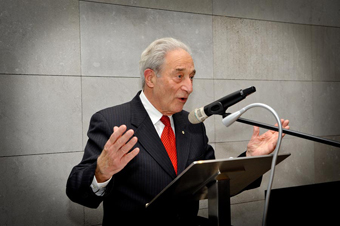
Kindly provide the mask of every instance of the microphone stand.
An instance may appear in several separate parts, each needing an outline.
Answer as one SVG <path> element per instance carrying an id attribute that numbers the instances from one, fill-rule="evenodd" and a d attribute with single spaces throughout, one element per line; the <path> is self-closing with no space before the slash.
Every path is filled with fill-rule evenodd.
<path id="1" fill-rule="evenodd" d="M 234 123 L 240 116 L 248 110 L 255 107 L 260 107 L 264 108 L 268 110 L 272 113 L 276 120 L 278 124 L 278 128 L 279 134 L 276 146 L 272 156 L 273 156 L 271 167 L 271 170 L 270 177 L 267 189 L 267 194 L 265 198 L 265 203 L 263 215 L 263 226 L 266 226 L 267 222 L 267 216 L 268 210 L 271 191 L 274 178 L 276 162 L 277 162 L 278 153 L 280 148 L 282 137 L 283 130 L 282 125 L 281 125 L 279 116 L 277 114 L 274 109 L 269 106 L 265 104 L 259 103 L 253 103 L 232 114 L 231 114 L 227 117 L 223 117 L 222 123 L 227 127 L 228 127 Z"/>
<path id="2" fill-rule="evenodd" d="M 340 143 L 333 140 L 331 140 L 319 137 L 316 136 L 303 133 L 297 131 L 282 129 L 283 133 L 297 137 L 313 141 L 329 145 L 340 148 Z M 256 126 L 274 131 L 279 131 L 277 127 L 268 124 L 262 123 L 261 123 L 251 120 L 243 118 L 238 118 L 236 121 L 246 124 Z M 226 113 L 222 115 L 223 119 L 225 117 L 231 114 L 232 113 Z"/>

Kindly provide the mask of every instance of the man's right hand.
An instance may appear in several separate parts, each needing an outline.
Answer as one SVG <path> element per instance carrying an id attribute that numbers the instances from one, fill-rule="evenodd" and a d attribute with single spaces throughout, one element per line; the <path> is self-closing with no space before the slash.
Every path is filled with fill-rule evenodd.
<path id="1" fill-rule="evenodd" d="M 97 167 L 95 172 L 95 176 L 98 182 L 100 183 L 104 182 L 108 180 L 115 174 L 122 170 L 139 152 L 139 148 L 136 148 L 129 152 L 137 142 L 137 137 L 132 137 L 135 132 L 131 129 L 126 131 L 127 128 L 124 124 L 119 127 L 115 126 L 113 129 L 113 132 L 109 139 L 105 144 L 104 149 L 100 155 L 97 160 Z"/>

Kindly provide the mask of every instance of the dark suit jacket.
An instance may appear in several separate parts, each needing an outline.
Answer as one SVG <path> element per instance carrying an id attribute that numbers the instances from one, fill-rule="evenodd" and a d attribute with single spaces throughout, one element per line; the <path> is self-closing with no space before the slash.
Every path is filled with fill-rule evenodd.
<path id="1" fill-rule="evenodd" d="M 178 222 L 192 222 L 198 211 L 198 201 L 187 202 L 176 200 L 170 200 L 155 210 L 146 209 L 145 204 L 149 202 L 173 180 L 175 179 L 176 175 L 171 162 L 163 145 L 139 97 L 140 91 L 130 102 L 100 111 L 92 116 L 88 133 L 88 140 L 81 163 L 73 168 L 67 183 L 67 195 L 72 201 L 91 208 L 97 208 L 103 200 L 104 208 L 103 225 L 146 225 L 178 225 Z M 122 125 L 126 125 L 128 129 L 133 129 L 138 139 L 136 146 L 140 148 L 139 154 L 121 171 L 114 176 L 108 185 L 104 196 L 100 197 L 95 195 L 90 187 L 95 173 L 96 165 L 96 160 L 113 131 L 113 127 Z M 193 125 L 188 120 L 188 112 L 182 111 L 173 115 L 175 125 L 176 143 L 178 155 L 178 175 L 195 160 L 215 159 L 214 150 L 208 143 L 204 123 Z"/>

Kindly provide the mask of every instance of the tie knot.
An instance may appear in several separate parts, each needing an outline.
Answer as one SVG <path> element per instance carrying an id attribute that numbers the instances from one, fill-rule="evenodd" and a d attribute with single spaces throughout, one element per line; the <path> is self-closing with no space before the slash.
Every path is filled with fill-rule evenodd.
<path id="1" fill-rule="evenodd" d="M 168 116 L 163 115 L 161 119 L 159 120 L 166 126 L 172 126 L 170 124 L 170 120 Z"/>

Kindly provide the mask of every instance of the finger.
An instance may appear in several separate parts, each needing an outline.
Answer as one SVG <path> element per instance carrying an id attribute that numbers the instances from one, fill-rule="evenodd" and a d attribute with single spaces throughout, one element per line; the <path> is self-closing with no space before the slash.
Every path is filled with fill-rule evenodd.
<path id="1" fill-rule="evenodd" d="M 280 119 L 282 120 L 280 120 L 281 122 L 282 128 L 285 128 L 286 129 L 287 125 L 289 128 L 288 123 L 289 125 L 289 120 Z M 277 124 L 276 122 L 275 127 L 278 127 L 278 123 Z"/>
<path id="2" fill-rule="evenodd" d="M 121 127 L 114 126 L 113 131 L 113 132 L 107 141 L 104 146 L 104 150 L 108 151 L 115 142 L 121 135 L 126 129 L 126 126 L 124 125 L 119 126 Z"/>
<path id="3" fill-rule="evenodd" d="M 260 128 L 256 126 L 253 127 L 253 132 L 252 137 L 255 137 L 259 136 L 260 130 Z"/>
<path id="4" fill-rule="evenodd" d="M 281 120 L 282 126 L 283 129 L 287 129 L 288 130 L 290 128 L 288 124 L 289 124 L 289 120 L 285 120 L 282 122 Z M 287 134 L 283 133 L 282 136 L 283 137 Z"/>
<path id="5" fill-rule="evenodd" d="M 127 131 L 122 135 L 118 138 L 112 146 L 112 149 L 117 150 L 117 151 L 122 148 L 122 147 L 126 145 L 126 144 L 132 137 L 134 133 L 135 132 L 131 129 Z"/>
<path id="6" fill-rule="evenodd" d="M 291 127 L 288 126 L 284 127 L 285 130 L 289 130 L 290 128 Z M 287 134 L 285 133 L 283 133 L 282 136 L 283 137 Z"/>
<path id="7" fill-rule="evenodd" d="M 113 128 L 113 132 L 109 138 L 108 141 L 108 143 L 112 144 L 114 140 L 113 134 L 116 133 L 117 133 L 117 132 L 119 128 L 120 127 L 114 126 Z"/>
<path id="8" fill-rule="evenodd" d="M 289 124 L 289 120 L 285 120 L 282 124 L 285 129 Z"/>
<path id="9" fill-rule="evenodd" d="M 117 140 L 118 139 L 119 139 L 126 130 L 127 129 L 126 125 L 122 125 L 118 127 L 116 125 L 113 129 L 113 132 L 110 137 L 105 146 L 106 149 L 108 149 L 113 145 L 114 145 Z"/>
<path id="10" fill-rule="evenodd" d="M 123 161 L 122 159 L 124 165 L 125 165 L 131 161 L 139 152 L 139 148 L 136 148 L 134 149 L 130 152 L 125 155 L 124 154 Z"/>
<path id="11" fill-rule="evenodd" d="M 127 154 L 133 147 L 137 143 L 138 139 L 137 137 L 134 137 L 132 138 L 124 145 L 120 148 L 121 154 L 120 152 L 121 156 L 122 156 Z"/>

